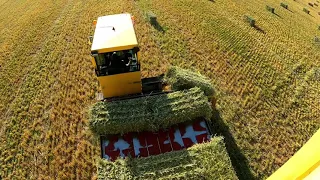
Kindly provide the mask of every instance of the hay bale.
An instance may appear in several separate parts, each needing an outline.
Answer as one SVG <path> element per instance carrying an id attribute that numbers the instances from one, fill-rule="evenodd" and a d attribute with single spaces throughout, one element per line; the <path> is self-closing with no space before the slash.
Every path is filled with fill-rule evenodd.
<path id="1" fill-rule="evenodd" d="M 270 13 L 274 13 L 275 10 L 276 9 L 267 5 L 266 7 L 267 11 L 272 12 Z"/>
<path id="2" fill-rule="evenodd" d="M 91 107 L 89 113 L 89 128 L 96 134 L 123 134 L 129 132 L 156 131 L 163 128 L 167 128 L 171 126 L 182 122 L 194 120 L 195 118 L 202 117 L 209 119 L 212 114 L 212 109 L 207 97 L 204 94 L 199 88 L 195 87 L 188 90 L 173 92 L 173 93 L 150 96 L 139 98 L 125 100 L 110 102 L 98 102 Z"/>
<path id="3" fill-rule="evenodd" d="M 213 137 L 210 142 L 195 145 L 185 150 L 171 152 L 154 156 L 143 158 L 127 159 L 119 159 L 114 162 L 110 162 L 106 160 L 100 160 L 98 164 L 98 169 L 97 174 L 98 180 L 111 179 L 127 180 L 136 179 L 212 179 L 216 180 L 233 179 L 237 179 L 236 175 L 225 147 L 222 137 Z"/>
<path id="4" fill-rule="evenodd" d="M 303 7 L 303 11 L 308 14 L 311 12 L 307 9 L 305 8 L 304 8 Z"/>
<path id="5" fill-rule="evenodd" d="M 252 17 L 245 15 L 244 18 L 245 21 L 249 23 L 251 27 L 255 27 L 255 19 L 252 18 Z"/>
<path id="6" fill-rule="evenodd" d="M 155 14 L 152 12 L 150 11 L 146 13 L 146 16 L 148 20 L 150 23 L 150 24 L 155 25 L 157 24 L 157 18 Z"/>
<path id="7" fill-rule="evenodd" d="M 308 5 L 312 7 L 313 7 L 313 3 L 309 2 Z"/>
<path id="8" fill-rule="evenodd" d="M 284 3 L 281 3 L 280 6 L 286 9 L 288 9 L 288 5 Z"/>
<path id="9" fill-rule="evenodd" d="M 198 73 L 193 72 L 189 70 L 182 69 L 178 67 L 174 66 L 170 66 L 172 67 L 169 67 L 165 75 L 164 81 L 171 85 L 172 90 L 180 90 L 187 89 L 195 87 L 199 87 L 205 94 L 207 96 L 214 96 L 215 92 L 210 79 Z"/>

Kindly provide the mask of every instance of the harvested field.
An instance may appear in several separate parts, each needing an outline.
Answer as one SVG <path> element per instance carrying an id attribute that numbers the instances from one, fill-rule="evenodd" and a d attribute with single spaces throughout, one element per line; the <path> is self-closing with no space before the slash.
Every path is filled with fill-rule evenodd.
<path id="1" fill-rule="evenodd" d="M 91 130 L 97 134 L 123 134 L 129 132 L 156 131 L 160 129 L 166 128 L 179 123 L 193 120 L 199 117 L 204 117 L 210 120 L 212 113 L 212 109 L 207 97 L 204 94 L 199 88 L 195 87 L 188 90 L 173 92 L 174 93 L 156 95 L 120 101 L 108 102 L 98 102 L 91 108 L 89 122 Z"/>
<path id="2" fill-rule="evenodd" d="M 145 158 L 125 159 L 119 159 L 115 162 L 111 162 L 104 160 L 99 161 L 97 177 L 99 180 L 110 179 L 128 180 L 131 179 L 206 179 L 210 180 L 214 179 L 216 180 L 237 179 L 224 145 L 222 137 L 215 137 L 208 143 L 195 145 L 192 147 L 185 150 L 177 151 L 149 157 Z"/>
<path id="3" fill-rule="evenodd" d="M 93 32 L 92 21 L 99 16 L 130 11 L 135 17 L 135 27 L 141 51 L 141 65 L 143 78 L 165 73 L 168 67 L 173 65 L 188 69 L 193 69 L 210 78 L 217 97 L 217 112 L 212 120 L 215 126 L 215 132 L 223 136 L 231 160 L 239 179 L 265 179 L 289 159 L 320 127 L 319 79 L 320 45 L 314 42 L 314 37 L 320 37 L 319 25 L 320 19 L 318 6 L 310 7 L 307 0 L 285 1 L 289 8 L 280 8 L 280 1 L 266 0 L 226 0 L 213 2 L 205 0 L 138 0 L 101 0 L 82 1 L 78 0 L 32 1 L 14 1 L 0 0 L 0 176 L 5 179 L 90 179 L 96 175 L 96 159 L 99 155 L 99 140 L 88 130 L 89 122 L 86 114 L 90 106 L 96 103 L 95 94 L 100 91 L 91 62 L 88 38 Z M 156 14 L 159 28 L 155 28 L 145 19 L 145 13 L 150 11 Z M 244 15 L 252 17 L 259 28 L 252 27 L 243 20 Z M 275 7 L 278 16 L 265 10 L 266 4 Z M 304 13 L 303 8 L 310 10 L 310 14 Z"/>

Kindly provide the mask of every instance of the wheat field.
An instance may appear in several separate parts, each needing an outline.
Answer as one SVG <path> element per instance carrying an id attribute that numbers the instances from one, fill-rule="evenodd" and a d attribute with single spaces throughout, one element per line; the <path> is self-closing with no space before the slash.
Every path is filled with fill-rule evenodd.
<path id="1" fill-rule="evenodd" d="M 93 34 L 92 21 L 100 16 L 118 13 L 128 12 L 135 16 L 135 27 L 141 51 L 142 75 L 148 77 L 164 73 L 170 64 L 190 69 L 210 77 L 217 93 L 216 114 L 213 118 L 215 133 L 224 136 L 227 149 L 233 165 L 239 179 L 265 179 L 289 159 L 313 134 L 320 126 L 320 45 L 315 42 L 315 36 L 320 37 L 320 14 L 320 6 L 308 6 L 308 2 L 317 3 L 313 0 L 288 0 L 284 1 L 272 0 L 189 0 L 93 0 L 89 1 L 77 0 L 0 0 L 0 176 L 5 179 L 96 179 L 96 163 L 99 156 L 99 140 L 89 131 L 87 113 L 89 106 L 96 102 L 95 97 L 99 88 L 90 59 L 90 46 L 88 42 L 88 36 Z M 157 15 L 158 27 L 153 27 L 146 19 L 146 13 L 150 11 Z M 242 19 L 246 15 L 256 19 L 256 27 L 252 27 Z M 274 15 L 266 10 L 266 5 L 276 8 Z M 279 6 L 281 2 L 288 4 L 288 10 Z M 310 10 L 310 14 L 304 13 L 303 8 Z"/>

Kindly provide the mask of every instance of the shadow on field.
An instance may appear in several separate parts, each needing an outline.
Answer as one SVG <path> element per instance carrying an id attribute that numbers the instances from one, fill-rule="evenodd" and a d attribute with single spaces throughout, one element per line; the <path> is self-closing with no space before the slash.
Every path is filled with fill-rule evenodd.
<path id="1" fill-rule="evenodd" d="M 163 33 L 165 33 L 165 31 L 163 27 L 158 23 L 158 21 L 155 22 L 151 24 L 156 30 L 157 30 Z"/>
<path id="2" fill-rule="evenodd" d="M 230 131 L 228 126 L 224 123 L 223 119 L 222 119 L 218 110 L 214 109 L 213 112 L 213 118 L 212 122 L 213 126 L 213 132 L 215 132 L 219 135 L 223 136 L 225 142 L 226 148 L 232 163 L 232 165 L 239 179 L 240 180 L 252 180 L 255 178 L 254 177 L 250 170 L 247 159 L 246 158 L 241 152 L 241 151 L 237 145 Z"/>
<path id="3" fill-rule="evenodd" d="M 256 25 L 253 27 L 258 31 L 264 34 L 266 34 L 266 32 L 258 26 Z"/>
<path id="4" fill-rule="evenodd" d="M 282 18 L 279 14 L 275 13 L 272 13 L 275 15 L 280 18 Z"/>
<path id="5" fill-rule="evenodd" d="M 293 13 L 293 11 L 287 8 L 286 10 L 287 10 L 292 13 Z"/>

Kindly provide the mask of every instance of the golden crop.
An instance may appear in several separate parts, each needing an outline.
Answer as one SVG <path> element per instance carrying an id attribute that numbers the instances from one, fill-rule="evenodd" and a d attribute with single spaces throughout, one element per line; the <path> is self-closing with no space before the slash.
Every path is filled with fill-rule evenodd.
<path id="1" fill-rule="evenodd" d="M 90 179 L 96 175 L 96 159 L 99 155 L 99 141 L 88 131 L 87 116 L 87 108 L 95 102 L 95 94 L 100 91 L 90 60 L 90 47 L 87 43 L 89 35 L 93 33 L 92 21 L 100 16 L 117 13 L 128 12 L 135 16 L 135 27 L 142 55 L 142 73 L 144 77 L 157 75 L 164 72 L 169 64 L 196 70 L 211 78 L 218 95 L 217 108 L 221 115 L 213 119 L 216 126 L 215 132 L 224 136 L 227 149 L 239 178 L 266 178 L 294 154 L 320 126 L 319 92 L 320 82 L 320 46 L 314 42 L 314 36 L 320 36 L 318 28 L 320 23 L 319 6 L 308 7 L 308 1 L 286 1 L 289 10 L 280 7 L 280 1 L 262 0 L 228 0 L 211 2 L 206 0 L 116 0 L 101 0 L 83 1 L 78 0 L 32 1 L 10 1 L 0 0 L 0 174 L 3 179 Z M 149 11 L 154 12 L 162 29 L 160 32 L 149 24 L 144 14 Z M 243 19 L 244 14 L 256 19 L 256 28 L 249 26 Z M 275 15 L 265 10 L 265 5 L 275 6 Z M 310 10 L 310 15 L 303 12 L 303 8 Z"/>

